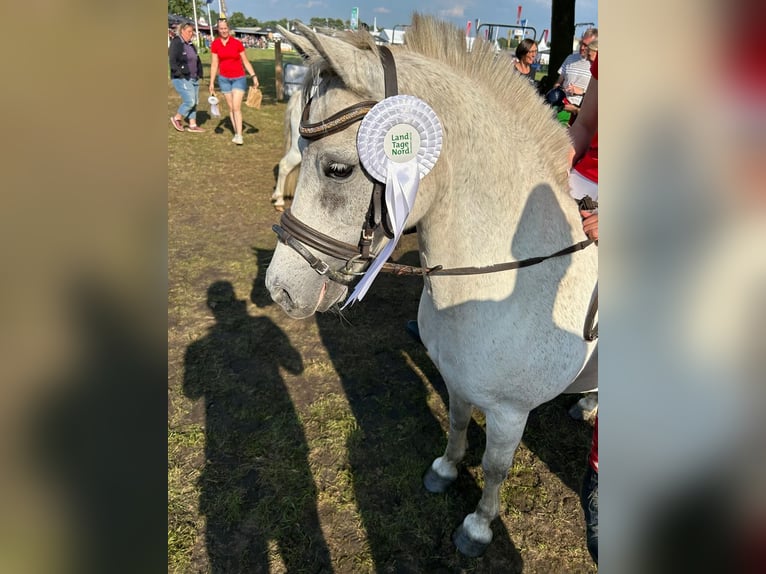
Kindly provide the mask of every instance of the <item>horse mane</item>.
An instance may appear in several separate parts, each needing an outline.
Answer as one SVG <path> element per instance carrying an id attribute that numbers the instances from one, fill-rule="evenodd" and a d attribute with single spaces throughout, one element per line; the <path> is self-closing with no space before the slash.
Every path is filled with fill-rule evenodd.
<path id="1" fill-rule="evenodd" d="M 412 25 L 407 31 L 405 43 L 406 50 L 443 63 L 481 87 L 485 97 L 495 99 L 502 109 L 512 111 L 514 117 L 513 121 L 532 129 L 537 134 L 541 142 L 548 137 L 568 145 L 568 139 L 562 141 L 559 129 L 550 129 L 550 108 L 536 105 L 539 95 L 530 83 L 515 72 L 511 59 L 503 53 L 497 54 L 493 45 L 478 36 L 473 43 L 471 51 L 467 50 L 464 31 L 455 25 L 417 12 L 413 14 Z M 562 157 L 566 157 L 566 149 L 561 149 Z"/>
<path id="2" fill-rule="evenodd" d="M 404 49 L 443 63 L 482 89 L 483 97 L 495 100 L 501 109 L 509 111 L 512 123 L 532 132 L 540 147 L 548 146 L 551 152 L 547 157 L 555 174 L 559 189 L 568 189 L 568 169 L 567 154 L 570 141 L 561 125 L 551 119 L 551 108 L 541 104 L 542 100 L 537 91 L 528 81 L 515 72 L 511 59 L 504 54 L 497 54 L 492 44 L 477 36 L 470 51 L 467 50 L 464 31 L 455 25 L 415 12 L 413 16 L 411 27 L 407 30 Z"/>
<path id="3" fill-rule="evenodd" d="M 487 91 L 508 105 L 517 100 L 522 93 L 532 86 L 515 72 L 511 60 L 502 54 L 496 54 L 493 45 L 482 38 L 476 37 L 470 52 L 467 49 L 464 31 L 453 24 L 415 12 L 413 16 L 412 23 L 406 34 L 405 49 L 446 64 L 455 71 L 460 72 L 488 89 Z"/>

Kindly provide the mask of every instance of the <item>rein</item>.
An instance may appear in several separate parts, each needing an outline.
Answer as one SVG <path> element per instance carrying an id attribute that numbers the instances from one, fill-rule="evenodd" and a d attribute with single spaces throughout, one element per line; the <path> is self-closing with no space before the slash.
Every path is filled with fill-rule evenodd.
<path id="1" fill-rule="evenodd" d="M 470 275 L 492 273 L 528 267 L 549 259 L 577 252 L 593 244 L 594 240 L 589 239 L 577 243 L 547 256 L 539 256 L 517 261 L 506 262 L 483 267 L 460 267 L 444 269 L 441 265 L 428 268 L 411 266 L 392 263 L 385 263 L 382 267 L 381 271 L 403 276 L 408 275 L 422 275 L 427 276 L 438 275 L 451 276 Z"/>

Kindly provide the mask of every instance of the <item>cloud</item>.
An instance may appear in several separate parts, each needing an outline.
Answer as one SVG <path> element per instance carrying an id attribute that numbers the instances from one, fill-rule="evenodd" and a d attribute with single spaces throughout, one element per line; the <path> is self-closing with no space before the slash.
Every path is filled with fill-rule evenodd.
<path id="1" fill-rule="evenodd" d="M 452 18 L 463 17 L 465 16 L 465 6 L 461 5 L 455 5 L 450 8 L 439 10 L 439 15 L 443 17 L 448 17 Z"/>
<path id="2" fill-rule="evenodd" d="M 309 9 L 319 7 L 326 7 L 326 3 L 323 1 L 314 0 L 310 0 L 304 4 L 301 4 L 297 6 L 300 8 L 304 8 Z"/>
<path id="3" fill-rule="evenodd" d="M 381 7 L 377 7 L 373 9 L 373 12 L 379 14 L 388 14 L 392 12 L 389 8 L 383 6 Z"/>
<path id="4" fill-rule="evenodd" d="M 443 0 L 439 3 L 446 7 L 439 10 L 438 13 L 442 18 L 465 18 L 466 12 L 467 11 L 475 10 L 476 2 L 469 0 L 458 1 L 452 0 Z"/>

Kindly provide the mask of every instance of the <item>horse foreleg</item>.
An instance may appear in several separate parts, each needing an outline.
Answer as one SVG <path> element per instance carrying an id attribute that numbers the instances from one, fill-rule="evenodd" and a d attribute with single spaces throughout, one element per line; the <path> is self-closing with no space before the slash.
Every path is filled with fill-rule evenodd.
<path id="1" fill-rule="evenodd" d="M 481 498 L 475 511 L 467 516 L 453 534 L 453 541 L 460 552 L 467 556 L 474 557 L 482 555 L 491 541 L 493 536 L 490 524 L 499 515 L 499 490 L 512 464 L 514 455 L 521 438 L 529 412 L 507 411 L 487 413 L 486 422 L 486 447 L 482 461 L 485 483 Z"/>
<path id="2" fill-rule="evenodd" d="M 280 160 L 278 168 L 278 174 L 276 186 L 271 198 L 272 203 L 277 207 L 284 206 L 284 199 L 285 183 L 289 174 L 301 163 L 301 155 L 299 151 L 291 147 L 287 154 Z"/>
<path id="3" fill-rule="evenodd" d="M 448 440 L 444 455 L 434 460 L 424 477 L 424 485 L 429 492 L 438 493 L 445 491 L 458 476 L 457 464 L 463 459 L 467 444 L 467 430 L 472 414 L 472 405 L 450 394 L 449 401 L 450 431 L 449 429 Z"/>

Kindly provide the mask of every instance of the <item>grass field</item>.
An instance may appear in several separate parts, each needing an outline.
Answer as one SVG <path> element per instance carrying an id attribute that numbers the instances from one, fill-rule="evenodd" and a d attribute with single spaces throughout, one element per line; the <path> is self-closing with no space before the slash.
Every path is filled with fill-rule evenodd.
<path id="1" fill-rule="evenodd" d="M 247 52 L 260 78 L 265 98 L 261 110 L 244 108 L 245 145 L 235 146 L 229 122 L 210 117 L 204 89 L 198 121 L 206 133 L 177 133 L 168 122 L 169 283 L 168 292 L 168 571 L 176 573 L 309 573 L 595 572 L 584 542 L 584 525 L 577 495 L 592 429 L 566 416 L 574 397 L 561 397 L 533 411 L 513 467 L 503 487 L 501 517 L 493 523 L 494 542 L 482 558 L 469 559 L 457 554 L 450 540 L 451 532 L 477 503 L 482 483 L 483 418 L 477 413 L 469 431 L 469 452 L 457 482 L 447 494 L 430 495 L 420 481 L 428 465 L 444 448 L 448 422 L 445 385 L 421 346 L 405 333 L 405 321 L 415 317 L 421 283 L 419 278 L 380 276 L 364 300 L 343 315 L 325 314 L 301 321 L 290 320 L 269 298 L 262 280 L 277 239 L 270 228 L 280 218 L 269 202 L 282 149 L 285 103 L 275 101 L 273 51 L 253 50 Z M 398 261 L 417 263 L 416 238 L 409 234 L 393 254 Z M 181 102 L 168 80 L 168 117 Z"/>

